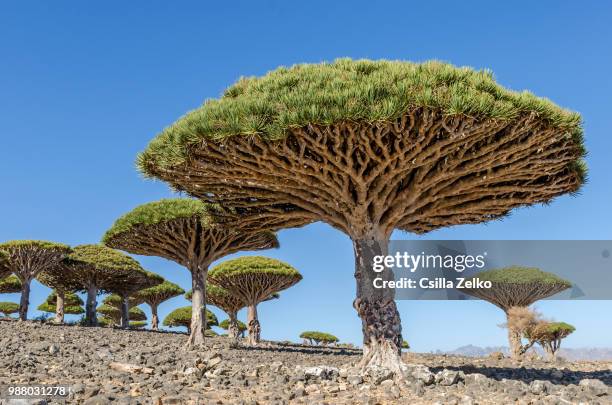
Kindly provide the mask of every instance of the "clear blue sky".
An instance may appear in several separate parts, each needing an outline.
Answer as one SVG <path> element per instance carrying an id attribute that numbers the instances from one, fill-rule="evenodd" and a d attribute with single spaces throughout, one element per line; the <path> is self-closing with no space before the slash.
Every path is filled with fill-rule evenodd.
<path id="1" fill-rule="evenodd" d="M 0 4 L 0 183 L 0 239 L 49 239 L 72 244 L 95 243 L 118 216 L 139 204 L 172 195 L 164 184 L 143 180 L 135 169 L 134 158 L 157 132 L 208 97 L 215 97 L 241 75 L 259 75 L 280 65 L 331 60 L 338 57 L 403 59 L 415 61 L 438 59 L 461 65 L 492 69 L 500 83 L 514 89 L 527 89 L 584 114 L 590 180 L 579 197 L 562 197 L 549 206 L 519 210 L 506 220 L 486 225 L 454 227 L 426 235 L 432 239 L 612 239 L 611 134 L 612 6 L 605 2 L 542 1 L 492 2 L 321 2 L 216 2 L 137 2 L 20 1 Z M 259 305 L 264 338 L 294 340 L 302 329 L 317 329 L 332 332 L 344 341 L 361 342 L 360 322 L 351 306 L 354 295 L 352 246 L 344 235 L 321 223 L 280 232 L 281 249 L 264 253 L 288 261 L 305 275 L 302 283 L 281 294 L 281 300 Z M 449 349 L 464 344 L 505 345 L 505 331 L 496 326 L 503 321 L 502 312 L 486 302 L 399 302 L 405 335 L 415 350 Z M 538 305 L 546 315 L 575 324 L 578 331 L 567 340 L 567 346 L 612 346 L 612 302 L 547 301 Z M 189 272 L 174 263 L 156 258 L 141 258 L 144 266 L 189 289 Z M 49 291 L 37 283 L 30 299 L 35 308 Z M 181 297 L 161 305 L 162 318 L 174 306 L 189 304 Z M 408 239 L 416 236 L 399 232 L 393 237 Z"/>

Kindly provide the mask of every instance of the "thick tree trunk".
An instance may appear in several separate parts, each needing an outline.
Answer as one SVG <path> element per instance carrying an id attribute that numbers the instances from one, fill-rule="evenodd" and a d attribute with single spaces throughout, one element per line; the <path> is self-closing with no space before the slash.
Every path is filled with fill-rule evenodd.
<path id="1" fill-rule="evenodd" d="M 205 340 L 206 320 L 206 291 L 207 267 L 203 266 L 195 266 L 191 269 L 192 277 L 192 314 L 190 331 L 190 335 L 186 346 L 203 345 Z"/>
<path id="2" fill-rule="evenodd" d="M 124 329 L 130 328 L 129 327 L 129 299 L 128 295 L 121 295 L 122 300 L 121 303 L 121 312 L 120 327 Z"/>
<path id="3" fill-rule="evenodd" d="M 253 304 L 248 306 L 247 318 L 248 336 L 248 343 L 251 345 L 257 345 L 260 341 L 261 328 L 258 320 L 257 309 L 257 305 Z"/>
<path id="4" fill-rule="evenodd" d="M 22 284 L 20 301 L 19 314 L 19 320 L 23 321 L 27 320 L 27 316 L 29 307 L 29 299 L 31 284 L 31 280 L 32 279 L 28 278 L 21 279 Z"/>
<path id="5" fill-rule="evenodd" d="M 401 345 L 402 341 L 400 316 L 395 303 L 395 290 L 387 288 L 374 288 L 374 279 L 393 280 L 394 276 L 392 271 L 388 270 L 378 273 L 374 272 L 373 267 L 374 257 L 388 254 L 388 238 L 373 232 L 365 237 L 353 239 L 355 258 L 355 275 L 357 287 L 357 296 L 354 302 L 354 307 L 362 320 L 363 342 L 363 357 L 360 363 L 361 369 L 376 366 L 387 368 L 397 373 L 401 372 Z"/>
<path id="6" fill-rule="evenodd" d="M 89 326 L 97 326 L 97 319 L 96 310 L 97 304 L 96 299 L 98 291 L 96 286 L 92 284 L 88 286 L 87 290 L 86 311 L 86 324 Z"/>
<path id="7" fill-rule="evenodd" d="M 56 290 L 56 304 L 55 323 L 59 324 L 63 324 L 64 322 L 64 299 L 65 295 L 64 291 Z"/>
<path id="8" fill-rule="evenodd" d="M 151 325 L 152 330 L 158 330 L 159 328 L 158 323 L 159 325 L 158 312 L 158 306 L 156 303 L 155 305 L 151 305 L 152 316 Z"/>
<path id="9" fill-rule="evenodd" d="M 234 341 L 238 341 L 240 334 L 240 330 L 237 319 L 237 315 L 236 312 L 231 312 L 233 313 L 229 313 L 229 325 L 228 329 L 229 335 Z"/>

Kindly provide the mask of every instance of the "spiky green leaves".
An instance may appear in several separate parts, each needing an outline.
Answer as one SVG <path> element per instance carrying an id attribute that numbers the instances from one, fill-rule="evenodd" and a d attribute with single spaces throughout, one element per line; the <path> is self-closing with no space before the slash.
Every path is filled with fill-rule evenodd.
<path id="1" fill-rule="evenodd" d="M 34 277 L 44 269 L 57 266 L 64 257 L 71 252 L 70 247 L 64 244 L 47 241 L 33 240 L 15 240 L 6 242 L 0 244 L 0 250 L 6 253 L 5 259 L 1 267 L 4 272 L 9 271 L 14 273 L 21 279 L 30 279 Z"/>
<path id="2" fill-rule="evenodd" d="M 64 305 L 71 306 L 80 306 L 84 304 L 83 300 L 75 293 L 70 292 L 64 294 Z M 45 302 L 52 305 L 55 305 L 57 301 L 57 293 L 54 289 L 49 295 L 46 299 Z"/>
<path id="3" fill-rule="evenodd" d="M 22 288 L 22 284 L 18 277 L 11 275 L 0 280 L 0 293 L 15 293 L 20 292 Z"/>
<path id="4" fill-rule="evenodd" d="M 163 322 L 163 326 L 174 327 L 178 327 L 182 326 L 190 329 L 191 324 L 192 308 L 191 306 L 184 306 L 176 309 L 168 314 L 165 318 Z M 215 315 L 210 310 L 206 310 L 207 323 L 206 321 L 207 328 L 218 325 L 218 321 Z"/>
<path id="5" fill-rule="evenodd" d="M 134 297 L 150 305 L 158 305 L 163 302 L 169 299 L 180 295 L 186 292 L 178 285 L 168 281 L 164 281 L 164 282 L 156 286 L 144 289 L 137 292 Z"/>
<path id="6" fill-rule="evenodd" d="M 110 306 L 116 308 L 120 310 L 122 305 L 123 299 L 119 295 L 115 294 L 109 294 L 103 299 L 102 304 Z M 130 308 L 138 305 L 144 302 L 142 299 L 135 295 L 128 298 L 128 305 Z"/>
<path id="7" fill-rule="evenodd" d="M 468 279 L 469 280 L 477 278 L 482 281 L 491 281 L 492 288 L 461 288 L 460 290 L 466 293 L 488 301 L 506 311 L 513 307 L 527 307 L 538 300 L 546 298 L 567 289 L 571 287 L 571 283 L 551 273 L 532 267 L 511 266 L 504 268 L 485 271 L 478 274 Z"/>
<path id="8" fill-rule="evenodd" d="M 85 311 L 82 306 L 65 304 L 63 312 L 66 314 L 83 314 Z M 48 302 L 44 302 L 36 308 L 43 312 L 52 313 L 56 313 L 56 305 Z"/>
<path id="9" fill-rule="evenodd" d="M 139 206 L 124 215 L 115 221 L 114 225 L 106 232 L 103 238 L 103 243 L 112 246 L 114 239 L 125 233 L 136 232 L 142 227 L 152 226 L 166 223 L 182 219 L 188 219 L 194 217 L 199 218 L 203 226 L 211 222 L 211 216 L 215 214 L 215 209 L 213 205 L 205 204 L 199 200 L 183 198 L 179 199 L 164 199 Z"/>
<path id="10" fill-rule="evenodd" d="M 5 316 L 7 316 L 11 314 L 16 313 L 19 311 L 19 304 L 11 302 L 0 302 L 0 313 L 4 315 Z"/>
<path id="11" fill-rule="evenodd" d="M 296 65 L 290 68 L 282 67 L 259 78 L 243 78 L 226 90 L 222 98 L 208 101 L 201 107 L 188 113 L 161 133 L 138 158 L 138 165 L 145 174 L 151 174 L 148 167 L 169 168 L 185 162 L 191 147 L 207 140 L 218 140 L 238 135 L 247 136 L 257 135 L 270 140 L 284 138 L 289 128 L 306 126 L 312 124 L 328 125 L 346 121 L 387 122 L 397 118 L 414 108 L 427 107 L 441 110 L 448 115 L 462 115 L 497 120 L 509 120 L 521 115 L 533 113 L 571 135 L 579 138 L 582 132 L 580 115 L 563 109 L 546 99 L 536 97 L 530 93 L 510 91 L 497 84 L 489 71 L 478 71 L 465 67 L 461 68 L 434 61 L 420 64 L 401 61 L 339 59 L 331 63 Z"/>
<path id="12" fill-rule="evenodd" d="M 301 333 L 299 337 L 303 339 L 311 340 L 317 343 L 329 344 L 330 343 L 335 343 L 339 341 L 337 337 L 331 334 L 322 332 L 314 331 L 306 331 Z"/>
<path id="13" fill-rule="evenodd" d="M 213 268 L 209 273 L 210 282 L 226 290 L 231 294 L 238 297 L 249 305 L 255 305 L 275 293 L 292 286 L 302 279 L 301 274 L 294 268 L 288 264 L 278 260 L 260 256 L 246 256 L 226 261 Z"/>
<path id="14" fill-rule="evenodd" d="M 70 269 L 72 276 L 85 289 L 90 283 L 102 290 L 115 292 L 119 294 L 129 294 L 135 291 L 162 283 L 164 279 L 155 274 L 145 271 L 135 259 L 121 252 L 102 245 L 81 245 L 76 247 L 65 263 Z"/>

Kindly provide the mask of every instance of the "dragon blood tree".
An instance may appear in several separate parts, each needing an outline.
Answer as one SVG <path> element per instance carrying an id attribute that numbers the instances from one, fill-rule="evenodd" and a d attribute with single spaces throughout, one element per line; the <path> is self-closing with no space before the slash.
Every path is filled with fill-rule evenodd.
<path id="1" fill-rule="evenodd" d="M 98 314 L 100 314 L 103 319 L 105 324 L 108 326 L 120 325 L 123 329 L 129 327 L 129 321 L 146 321 L 146 314 L 140 308 L 135 306 L 128 309 L 128 318 L 129 320 L 127 326 L 124 325 L 124 313 L 122 309 L 107 304 L 103 304 L 96 309 Z"/>
<path id="2" fill-rule="evenodd" d="M 8 254 L 0 249 L 0 279 L 2 279 L 10 275 L 11 274 L 11 270 L 6 266 L 8 263 Z"/>
<path id="3" fill-rule="evenodd" d="M 557 353 L 560 348 L 562 340 L 574 332 L 575 330 L 574 326 L 564 322 L 541 321 L 529 334 L 529 338 L 534 340 L 541 346 L 548 356 L 550 360 L 555 360 Z"/>
<path id="4" fill-rule="evenodd" d="M 47 300 L 55 309 L 55 322 L 60 324 L 64 322 L 64 313 L 75 313 L 65 311 L 65 305 L 71 305 L 65 302 L 65 294 L 76 291 L 82 288 L 79 282 L 73 275 L 71 267 L 65 265 L 65 260 L 54 266 L 47 267 L 37 275 L 36 279 L 43 284 L 54 290 Z M 53 298 L 53 302 L 49 302 L 49 298 Z M 71 308 L 72 312 L 77 308 Z M 78 306 L 83 305 L 83 302 L 81 302 Z M 47 310 L 51 306 L 46 306 Z"/>
<path id="5" fill-rule="evenodd" d="M 215 306 L 219 308 L 228 314 L 229 318 L 227 327 L 220 326 L 228 330 L 229 334 L 234 340 L 238 339 L 241 333 L 239 322 L 237 318 L 237 314 L 240 309 L 244 308 L 247 304 L 240 296 L 232 294 L 231 292 L 215 285 L 208 283 L 206 287 L 206 303 Z M 185 298 L 191 301 L 193 293 L 194 292 L 190 291 L 185 294 Z"/>
<path id="6" fill-rule="evenodd" d="M 219 327 L 230 332 L 230 336 L 234 339 L 237 339 L 241 337 L 244 338 L 244 334 L 247 330 L 247 325 L 243 322 L 239 320 L 235 320 L 235 326 L 232 326 L 232 322 L 229 318 L 224 320 L 219 323 Z M 234 327 L 234 330 L 230 329 Z"/>
<path id="7" fill-rule="evenodd" d="M 33 240 L 17 240 L 7 242 L 0 244 L 0 250 L 4 251 L 8 256 L 5 263 L 2 266 L 8 269 L 17 276 L 22 284 L 19 315 L 19 320 L 26 320 L 29 304 L 29 300 L 31 281 L 44 269 L 57 266 L 71 251 L 70 247 L 66 245 L 53 242 Z"/>
<path id="8" fill-rule="evenodd" d="M 5 317 L 10 317 L 11 314 L 20 312 L 19 311 L 19 304 L 12 302 L 0 302 L 0 314 L 1 314 Z"/>
<path id="9" fill-rule="evenodd" d="M 60 294 L 58 291 L 54 290 L 41 305 L 37 307 L 38 310 L 49 313 L 54 313 L 56 316 L 55 321 L 61 323 L 64 321 L 64 314 L 83 314 L 85 311 L 82 306 L 84 303 L 82 299 L 76 294 L 72 292 L 68 292 L 62 291 Z M 57 307 L 61 304 L 61 312 Z M 58 319 L 58 314 L 61 314 L 61 319 Z"/>
<path id="10" fill-rule="evenodd" d="M 209 276 L 212 284 L 219 286 L 238 298 L 255 311 L 247 325 L 249 334 L 248 343 L 254 345 L 259 342 L 261 329 L 256 312 L 256 305 L 276 293 L 292 286 L 299 282 L 302 278 L 301 274 L 291 266 L 279 260 L 258 256 L 244 256 L 239 258 L 228 260 L 214 267 L 210 272 Z"/>
<path id="11" fill-rule="evenodd" d="M 22 288 L 22 284 L 18 277 L 14 275 L 10 275 L 0 280 L 0 293 L 15 293 L 20 292 Z"/>
<path id="12" fill-rule="evenodd" d="M 170 327 L 179 327 L 183 326 L 187 329 L 188 333 L 192 332 L 191 328 L 193 327 L 192 319 L 191 319 L 193 311 L 191 306 L 186 306 L 175 309 L 171 312 L 164 318 L 163 325 Z M 210 310 L 205 310 L 206 318 L 206 324 L 208 328 L 218 325 L 218 321 L 215 315 Z"/>
<path id="13" fill-rule="evenodd" d="M 79 284 L 81 289 L 87 291 L 86 308 L 86 325 L 93 326 L 97 325 L 96 308 L 97 304 L 96 297 L 101 292 L 115 291 L 124 287 L 129 288 L 125 284 L 135 279 L 149 278 L 151 273 L 145 271 L 136 260 L 121 252 L 102 245 L 81 245 L 74 248 L 72 254 L 66 259 L 64 264 L 69 267 L 72 275 Z"/>
<path id="14" fill-rule="evenodd" d="M 537 301 L 556 294 L 571 287 L 571 283 L 551 273 L 545 272 L 536 268 L 514 266 L 505 268 L 490 270 L 479 273 L 473 278 L 491 282 L 491 288 L 461 288 L 460 291 L 492 303 L 504 311 L 508 320 L 508 334 L 511 356 L 516 359 L 523 355 L 520 331 L 516 330 L 509 318 L 510 310 L 517 307 L 525 309 Z"/>
<path id="15" fill-rule="evenodd" d="M 221 208 L 192 199 L 166 199 L 139 206 L 116 221 L 112 228 L 108 230 L 102 241 L 108 246 L 124 250 L 133 254 L 157 256 L 172 260 L 184 266 L 191 272 L 192 278 L 193 298 L 192 302 L 191 331 L 187 346 L 204 344 L 205 319 L 204 315 L 206 298 L 205 297 L 208 268 L 212 262 L 229 254 L 244 250 L 257 250 L 278 247 L 278 241 L 273 233 L 266 231 L 244 231 L 236 221 L 230 227 L 217 214 Z"/>
<path id="16" fill-rule="evenodd" d="M 275 230 L 323 221 L 350 236 L 354 247 L 357 296 L 353 304 L 362 320 L 364 351 L 361 366 L 378 365 L 400 370 L 401 324 L 392 289 L 373 289 L 373 278 L 393 279 L 390 271 L 377 274 L 372 271 L 373 257 L 387 254 L 389 238 L 395 229 L 421 234 L 446 226 L 484 222 L 505 216 L 515 207 L 549 202 L 556 196 L 577 191 L 585 179 L 584 150 L 580 116 L 526 92 L 511 92 L 496 83 L 491 73 L 434 62 L 421 63 L 339 59 L 332 63 L 306 64 L 280 68 L 258 78 L 245 78 L 228 88 L 220 99 L 209 100 L 162 131 L 137 158 L 142 174 L 167 182 L 172 188 L 207 202 L 233 208 L 241 217 L 240 224 Z"/>
<path id="17" fill-rule="evenodd" d="M 121 327 L 125 328 L 129 327 L 129 320 L 128 313 L 130 306 L 130 298 L 140 290 L 156 286 L 162 283 L 164 279 L 157 274 L 142 270 L 134 270 L 126 274 L 120 282 L 114 284 L 106 289 L 116 294 L 121 298 L 122 302 L 120 307 L 121 313 Z M 139 298 L 135 300 L 140 300 Z"/>
<path id="18" fill-rule="evenodd" d="M 138 291 L 135 295 L 136 298 L 148 304 L 151 308 L 152 315 L 151 324 L 152 330 L 158 330 L 159 324 L 158 311 L 158 307 L 162 302 L 185 293 L 183 289 L 177 285 L 168 281 L 164 281 L 164 282 L 156 286 L 148 288 Z M 208 285 L 207 290 L 208 292 Z"/>

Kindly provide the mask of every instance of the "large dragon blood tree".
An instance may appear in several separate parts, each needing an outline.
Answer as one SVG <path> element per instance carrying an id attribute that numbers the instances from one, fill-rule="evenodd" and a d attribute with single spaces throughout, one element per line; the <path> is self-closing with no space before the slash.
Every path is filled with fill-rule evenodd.
<path id="1" fill-rule="evenodd" d="M 419 63 L 339 59 L 332 63 L 306 64 L 280 68 L 258 78 L 243 78 L 227 89 L 221 98 L 209 100 L 162 131 L 137 158 L 140 170 L 147 176 L 168 182 L 173 188 L 210 203 L 218 203 L 242 214 L 241 225 L 249 215 L 251 226 L 277 230 L 322 220 L 348 235 L 354 243 L 357 296 L 353 304 L 362 320 L 364 347 L 362 366 L 379 365 L 400 369 L 401 324 L 392 289 L 373 289 L 373 277 L 393 278 L 389 271 L 377 276 L 372 270 L 373 256 L 386 254 L 391 233 L 396 229 L 420 234 L 451 225 L 479 223 L 503 217 L 516 207 L 547 202 L 559 195 L 576 192 L 585 180 L 584 150 L 580 116 L 530 93 L 509 91 L 496 83 L 491 73 L 437 62 Z"/>
<path id="2" fill-rule="evenodd" d="M 1 266 L 13 273 L 18 277 L 22 285 L 21 294 L 19 316 L 19 320 L 26 320 L 29 304 L 30 289 L 32 280 L 42 271 L 47 268 L 57 266 L 71 251 L 70 247 L 66 245 L 54 242 L 34 240 L 16 240 L 0 244 L 0 250 L 4 251 L 8 255 L 5 262 Z"/>
<path id="3" fill-rule="evenodd" d="M 97 304 L 96 298 L 99 293 L 112 291 L 123 290 L 126 284 L 132 281 L 150 277 L 151 273 L 145 271 L 135 259 L 121 252 L 102 245 L 81 245 L 73 248 L 73 253 L 69 255 L 64 264 L 69 267 L 72 275 L 79 285 L 81 289 L 87 292 L 86 306 L 86 325 L 97 326 L 96 308 Z"/>
<path id="4" fill-rule="evenodd" d="M 148 288 L 139 291 L 134 295 L 140 300 L 148 304 L 151 308 L 152 315 L 151 324 L 151 330 L 158 330 L 159 326 L 158 308 L 161 303 L 169 299 L 185 293 L 185 291 L 178 285 L 168 281 L 164 281 L 164 282 L 156 286 Z M 207 296 L 208 294 L 208 286 L 207 287 Z"/>
<path id="5" fill-rule="evenodd" d="M 214 261 L 229 254 L 244 250 L 255 250 L 273 248 L 279 246 L 275 235 L 268 231 L 243 231 L 239 223 L 235 221 L 231 226 L 227 226 L 226 221 L 218 215 L 219 207 L 192 199 L 166 199 L 142 205 L 117 220 L 104 236 L 103 244 L 135 254 L 162 257 L 176 262 L 184 266 L 191 272 L 193 293 L 190 335 L 187 346 L 203 344 L 206 326 L 204 317 L 206 300 L 205 296 L 208 267 Z"/>
<path id="6" fill-rule="evenodd" d="M 64 322 L 64 314 L 71 314 L 75 315 L 84 313 L 85 311 L 82 307 L 84 303 L 82 299 L 78 295 L 73 292 L 68 292 L 64 291 L 60 293 L 54 289 L 42 304 L 37 307 L 37 310 L 48 313 L 52 313 L 56 315 L 55 322 Z M 59 321 L 57 316 L 59 312 L 56 306 L 60 305 L 60 299 L 61 301 L 61 321 Z"/>
<path id="7" fill-rule="evenodd" d="M 538 301 L 556 294 L 571 287 L 571 283 L 551 273 L 542 271 L 536 268 L 515 266 L 505 268 L 483 271 L 465 281 L 477 278 L 482 281 L 491 281 L 491 288 L 460 288 L 459 290 L 473 296 L 489 302 L 503 310 L 507 318 L 513 308 L 526 308 Z M 520 358 L 524 353 L 521 341 L 521 332 L 512 327 L 512 322 L 508 319 L 508 335 L 511 357 Z"/>
<path id="8" fill-rule="evenodd" d="M 274 294 L 298 283 L 302 278 L 301 274 L 294 268 L 286 263 L 275 259 L 258 256 L 244 256 L 239 258 L 225 261 L 213 268 L 209 275 L 211 283 L 220 287 L 237 297 L 250 308 L 254 308 L 255 313 L 250 316 L 247 326 L 249 335 L 248 340 L 249 344 L 256 345 L 260 339 L 261 328 L 256 311 L 257 304 L 269 298 Z"/>

